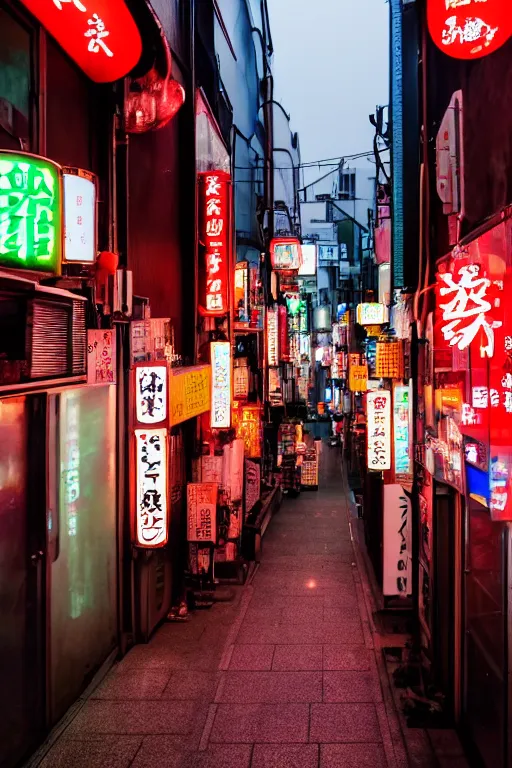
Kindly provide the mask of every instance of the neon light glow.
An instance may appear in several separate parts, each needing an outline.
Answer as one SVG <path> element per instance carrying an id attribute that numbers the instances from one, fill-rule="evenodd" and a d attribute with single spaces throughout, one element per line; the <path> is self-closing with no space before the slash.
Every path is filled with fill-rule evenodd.
<path id="1" fill-rule="evenodd" d="M 149 429 L 147 430 L 135 430 L 136 454 L 136 503 L 135 542 L 137 546 L 148 548 L 162 547 L 166 544 L 168 536 L 167 468 L 167 429 Z"/>
<path id="2" fill-rule="evenodd" d="M 24 4 L 90 79 L 96 82 L 113 82 L 125 76 L 138 62 L 142 52 L 141 36 L 124 0 L 21 0 Z"/>
<path id="3" fill-rule="evenodd" d="M 59 273 L 62 254 L 62 221 L 61 168 L 50 161 L 35 156 L 15 153 L 0 152 L 0 265 L 14 268 Z"/>
<path id="4" fill-rule="evenodd" d="M 228 270 L 230 231 L 230 224 L 229 193 L 231 181 L 229 173 L 221 171 L 199 173 L 199 209 L 202 222 L 200 238 L 205 248 L 205 274 L 204 303 L 201 309 L 203 314 L 213 316 L 222 316 L 228 312 Z"/>
<path id="5" fill-rule="evenodd" d="M 231 423 L 231 342 L 224 341 L 220 342 L 211 342 L 212 393 L 210 421 L 210 426 L 217 429 L 222 428 L 229 428 Z"/>
<path id="6" fill-rule="evenodd" d="M 510 36 L 512 27 L 512 17 L 508 0 L 427 0 L 427 17 L 430 34 L 435 44 L 449 56 L 460 59 L 474 59 L 488 55 L 503 45 Z"/>

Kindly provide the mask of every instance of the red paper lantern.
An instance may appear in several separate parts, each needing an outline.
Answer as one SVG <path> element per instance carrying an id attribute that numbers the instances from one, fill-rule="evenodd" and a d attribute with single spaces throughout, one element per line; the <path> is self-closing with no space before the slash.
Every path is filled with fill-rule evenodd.
<path id="1" fill-rule="evenodd" d="M 148 74 L 132 83 L 125 107 L 125 128 L 128 133 L 142 133 L 164 127 L 170 121 L 183 105 L 185 100 L 185 89 L 174 79 L 163 79 L 153 68 Z"/>
<path id="2" fill-rule="evenodd" d="M 490 54 L 502 46 L 509 38 L 512 32 L 512 9 L 509 0 L 427 0 L 427 18 L 429 30 L 434 43 L 449 56 L 460 59 L 476 59 Z"/>
<path id="3" fill-rule="evenodd" d="M 123 0 L 21 0 L 24 4 L 89 78 L 96 82 L 113 82 L 123 77 L 135 67 L 139 60 L 142 52 L 141 36 L 133 18 Z"/>
<path id="4" fill-rule="evenodd" d="M 106 251 L 102 251 L 99 255 L 97 261 L 97 269 L 109 275 L 114 275 L 116 271 L 118 266 L 119 260 L 118 254 L 112 252 Z"/>

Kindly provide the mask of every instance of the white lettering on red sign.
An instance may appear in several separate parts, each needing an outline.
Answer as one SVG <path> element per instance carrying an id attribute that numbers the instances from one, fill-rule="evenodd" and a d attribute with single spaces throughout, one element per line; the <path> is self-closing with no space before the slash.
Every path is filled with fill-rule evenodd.
<path id="1" fill-rule="evenodd" d="M 485 277 L 480 277 L 480 266 L 476 264 L 462 266 L 457 272 L 458 281 L 451 272 L 438 273 L 439 291 L 439 297 L 451 297 L 447 302 L 438 304 L 443 314 L 443 321 L 447 321 L 441 330 L 446 341 L 462 350 L 470 346 L 480 330 L 484 333 L 487 343 L 481 346 L 481 352 L 482 356 L 492 357 L 494 353 L 494 328 L 499 327 L 502 323 L 488 320 L 487 315 L 492 309 L 492 305 L 487 296 L 492 281 Z"/>
<path id="2" fill-rule="evenodd" d="M 200 204 L 203 210 L 204 226 L 202 240 L 205 246 L 206 288 L 204 307 L 206 314 L 215 315 L 223 315 L 228 311 L 227 290 L 229 226 L 229 207 L 228 186 L 230 178 L 228 173 L 220 172 L 204 173 L 200 174 L 202 191 Z"/>
<path id="3" fill-rule="evenodd" d="M 72 3 L 78 10 L 82 12 L 86 12 L 86 7 L 78 0 L 53 0 L 55 6 L 60 10 L 62 10 L 62 5 L 68 3 Z"/>

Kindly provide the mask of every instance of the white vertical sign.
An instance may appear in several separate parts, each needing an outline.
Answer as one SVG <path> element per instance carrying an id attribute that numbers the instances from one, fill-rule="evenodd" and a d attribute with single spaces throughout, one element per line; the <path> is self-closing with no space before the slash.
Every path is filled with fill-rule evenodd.
<path id="1" fill-rule="evenodd" d="M 368 442 L 367 457 L 368 469 L 379 471 L 389 470 L 391 466 L 391 392 L 384 390 L 367 392 L 367 438 Z"/>
<path id="2" fill-rule="evenodd" d="M 79 175 L 64 173 L 63 179 L 64 191 L 64 229 L 65 233 L 64 246 L 64 262 L 70 262 L 88 264 L 94 264 L 96 260 L 96 186 L 93 175 Z"/>
<path id="3" fill-rule="evenodd" d="M 210 426 L 213 428 L 229 428 L 231 424 L 231 346 L 229 341 L 211 342 L 211 362 L 212 374 L 211 407 Z"/>
<path id="4" fill-rule="evenodd" d="M 136 542 L 138 546 L 149 548 L 163 546 L 167 542 L 168 530 L 167 481 L 167 429 L 148 429 L 146 430 L 135 430 L 136 452 L 136 482 L 137 486 L 136 501 Z"/>
<path id="5" fill-rule="evenodd" d="M 267 336 L 268 358 L 268 365 L 271 367 L 277 367 L 279 364 L 279 353 L 278 330 L 278 314 L 276 309 L 267 309 Z"/>
<path id="6" fill-rule="evenodd" d="M 383 522 L 383 596 L 392 596 L 407 597 L 412 594 L 411 532 L 411 502 L 400 484 L 384 485 Z"/>

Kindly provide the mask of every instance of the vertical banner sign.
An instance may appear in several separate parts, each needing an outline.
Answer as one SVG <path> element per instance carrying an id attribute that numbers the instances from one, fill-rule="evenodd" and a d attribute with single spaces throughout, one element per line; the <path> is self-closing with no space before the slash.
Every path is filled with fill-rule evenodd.
<path id="1" fill-rule="evenodd" d="M 267 314 L 267 337 L 268 359 L 268 365 L 271 367 L 277 367 L 279 364 L 279 347 L 278 314 L 276 309 L 268 309 Z"/>
<path id="2" fill-rule="evenodd" d="M 136 487 L 135 542 L 137 546 L 148 548 L 162 547 L 166 544 L 168 536 L 167 463 L 167 433 L 166 429 L 135 430 L 136 456 Z"/>
<path id="3" fill-rule="evenodd" d="M 383 471 L 391 469 L 391 392 L 383 390 L 367 392 L 367 425 L 368 443 L 367 464 L 369 470 Z"/>
<path id="4" fill-rule="evenodd" d="M 245 463 L 245 514 L 248 515 L 259 500 L 260 496 L 261 470 L 259 463 L 246 458 Z"/>
<path id="5" fill-rule="evenodd" d="M 96 183 L 94 175 L 78 169 L 72 173 L 70 169 L 64 169 L 63 181 L 64 185 L 64 261 L 69 263 L 94 264 L 97 256 L 96 239 Z"/>
<path id="6" fill-rule="evenodd" d="M 280 305 L 278 308 L 278 322 L 279 344 L 280 356 L 281 360 L 288 361 L 290 357 L 290 349 L 289 338 L 290 340 L 288 325 L 288 314 L 286 306 Z"/>
<path id="7" fill-rule="evenodd" d="M 226 314 L 229 308 L 228 299 L 229 246 L 230 240 L 230 198 L 231 178 L 229 174 L 223 171 L 203 172 L 198 174 L 199 186 L 199 215 L 201 223 L 200 242 L 204 246 L 205 258 L 204 287 L 200 301 L 202 314 L 212 316 L 221 316 Z"/>
<path id="8" fill-rule="evenodd" d="M 62 175 L 60 167 L 51 161 L 28 154 L 0 152 L 0 265 L 16 269 L 41 271 L 59 274 L 61 265 L 63 232 L 62 215 Z"/>
<path id="9" fill-rule="evenodd" d="M 231 345 L 229 341 L 211 342 L 211 360 L 212 376 L 211 405 L 210 426 L 213 428 L 229 428 L 231 425 Z"/>
<path id="10" fill-rule="evenodd" d="M 393 402 L 393 424 L 394 446 L 394 463 L 395 475 L 403 477 L 405 479 L 410 479 L 412 475 L 411 434 L 411 428 L 410 387 L 408 386 L 395 386 L 393 390 L 394 401 Z"/>
<path id="11" fill-rule="evenodd" d="M 411 503 L 400 484 L 384 485 L 383 524 L 383 596 L 409 597 L 412 593 L 411 536 L 410 530 L 411 520 Z"/>
<path id="12" fill-rule="evenodd" d="M 167 425 L 168 421 L 168 374 L 167 363 L 159 362 L 139 364 L 135 367 L 135 421 L 140 425 L 158 426 Z"/>
<path id="13" fill-rule="evenodd" d="M 113 82 L 125 76 L 138 63 L 142 50 L 141 36 L 133 18 L 123 0 L 21 0 L 24 4 L 89 78 L 96 82 Z"/>
<path id="14" fill-rule="evenodd" d="M 187 488 L 187 538 L 189 542 L 216 543 L 216 509 L 218 488 L 216 484 L 212 483 L 188 483 Z"/>

